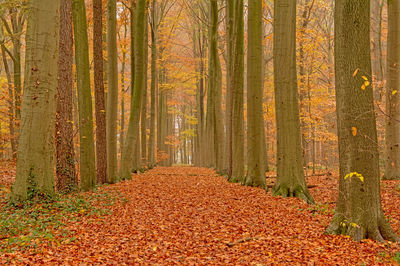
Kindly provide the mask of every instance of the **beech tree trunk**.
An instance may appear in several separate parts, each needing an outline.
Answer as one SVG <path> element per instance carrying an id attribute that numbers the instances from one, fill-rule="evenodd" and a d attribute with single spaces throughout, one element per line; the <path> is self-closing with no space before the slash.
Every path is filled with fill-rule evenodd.
<path id="1" fill-rule="evenodd" d="M 138 0 L 136 5 L 135 18 L 135 34 L 134 38 L 135 44 L 135 68 L 134 79 L 133 96 L 131 100 L 131 110 L 128 129 L 122 155 L 120 174 L 122 179 L 131 179 L 132 163 L 132 156 L 136 156 L 138 154 L 133 154 L 135 146 L 139 140 L 138 134 L 135 134 L 139 126 L 140 118 L 140 110 L 142 94 L 142 91 L 144 87 L 144 77 L 143 79 L 144 71 L 144 61 L 144 55 L 145 29 L 142 24 L 147 22 L 145 20 L 146 4 L 146 0 Z"/>
<path id="2" fill-rule="evenodd" d="M 209 31 L 209 79 L 207 104 L 206 127 L 207 144 L 208 142 L 209 144 L 207 149 L 210 154 L 208 162 L 208 167 L 215 167 L 218 173 L 223 170 L 223 132 L 222 109 L 221 105 L 222 95 L 222 78 L 221 67 L 219 58 L 218 45 L 218 5 L 217 0 L 210 0 L 210 17 L 211 19 Z"/>
<path id="3" fill-rule="evenodd" d="M 232 83 L 233 81 L 232 90 L 232 131 L 234 132 L 232 136 L 232 176 L 230 177 L 230 181 L 235 182 L 245 182 L 244 165 L 245 165 L 244 150 L 244 74 L 244 27 L 243 0 L 237 0 L 235 5 L 234 12 L 234 34 L 233 57 L 233 76 Z"/>
<path id="4" fill-rule="evenodd" d="M 54 194 L 54 179 L 55 153 L 54 138 L 56 107 L 58 51 L 59 15 L 60 1 L 54 0 L 29 0 L 28 5 L 28 25 L 26 35 L 26 68 L 24 90 L 24 97 L 21 117 L 22 121 L 20 135 L 15 182 L 12 189 L 11 200 L 15 202 L 22 202 L 36 195 L 31 192 L 44 193 L 50 195 Z"/>
<path id="5" fill-rule="evenodd" d="M 103 63 L 104 60 L 103 55 L 103 46 L 102 35 L 103 26 L 102 17 L 103 15 L 102 0 L 93 0 L 93 46 L 94 68 L 95 103 L 96 127 L 96 164 L 97 182 L 102 184 L 107 182 L 107 150 L 106 127 L 106 114 L 104 85 L 103 72 L 104 74 Z"/>
<path id="6" fill-rule="evenodd" d="M 89 59 L 88 37 L 87 32 L 86 10 L 84 0 L 72 0 L 73 17 L 75 44 L 75 56 L 77 79 L 78 100 L 79 118 L 80 152 L 80 175 L 81 189 L 84 191 L 88 191 L 94 188 L 96 181 L 95 152 L 93 126 L 92 100 L 90 82 Z"/>
<path id="7" fill-rule="evenodd" d="M 397 1 L 388 1 L 388 38 L 387 71 L 386 109 L 387 116 L 386 121 L 386 165 L 384 177 L 386 179 L 400 179 L 400 96 L 399 92 L 400 88 L 400 13 L 400 3 Z"/>
<path id="8" fill-rule="evenodd" d="M 3 64 L 6 75 L 8 86 L 7 84 L 8 90 L 8 111 L 9 125 L 10 139 L 10 143 L 12 155 L 11 155 L 13 159 L 16 159 L 17 149 L 16 139 L 15 132 L 15 117 L 14 98 L 14 94 L 11 74 L 6 54 L 6 48 L 4 42 L 5 40 L 3 31 L 3 27 L 0 25 L 0 43 Z"/>
<path id="9" fill-rule="evenodd" d="M 380 189 L 379 159 L 375 116 L 374 109 L 373 89 L 370 81 L 372 77 L 370 51 L 370 24 L 369 19 L 370 1 L 335 0 L 335 64 L 337 115 L 338 121 L 339 157 L 340 174 L 339 185 L 339 195 L 335 214 L 326 232 L 333 234 L 343 234 L 351 236 L 354 240 L 359 241 L 365 238 L 369 238 L 380 241 L 386 240 L 395 241 L 400 240 L 391 228 L 383 213 L 381 205 Z"/>
<path id="10" fill-rule="evenodd" d="M 58 191 L 67 192 L 77 187 L 78 183 L 77 177 L 75 173 L 74 148 L 73 139 L 73 103 L 72 99 L 73 95 L 73 40 L 72 17 L 72 4 L 70 0 L 61 0 L 60 13 L 60 32 L 58 74 L 58 88 L 56 126 L 56 151 L 57 161 L 56 170 L 57 178 L 56 187 Z"/>
<path id="11" fill-rule="evenodd" d="M 150 91 L 151 89 L 150 95 L 151 100 L 150 115 L 150 133 L 148 147 L 148 164 L 149 168 L 153 168 L 156 163 L 155 153 L 156 154 L 156 102 L 157 80 L 157 61 L 158 55 L 157 43 L 158 21 L 156 14 L 157 4 L 157 0 L 153 0 L 151 8 L 151 69 L 151 85 Z"/>
<path id="12" fill-rule="evenodd" d="M 275 0 L 274 5 L 274 74 L 275 96 L 277 131 L 277 181 L 273 189 L 273 194 L 285 197 L 298 197 L 303 199 L 307 202 L 312 203 L 313 199 L 309 192 L 305 181 L 303 167 L 303 160 L 301 144 L 297 82 L 296 63 L 296 0 Z"/>
<path id="13" fill-rule="evenodd" d="M 248 12 L 248 42 L 247 65 L 247 145 L 248 171 L 245 181 L 245 185 L 260 187 L 265 188 L 266 184 L 265 175 L 265 160 L 264 156 L 265 152 L 265 134 L 263 114 L 263 67 L 262 32 L 262 1 L 249 1 Z"/>
<path id="14" fill-rule="evenodd" d="M 107 110 L 106 114 L 107 118 L 107 156 L 108 182 L 112 183 L 116 183 L 117 173 L 117 130 L 118 108 L 118 72 L 117 37 L 117 19 L 116 0 L 108 0 L 107 9 L 107 53 L 108 51 L 107 60 L 108 88 L 107 99 Z"/>
<path id="15" fill-rule="evenodd" d="M 140 148 L 141 156 L 140 161 L 142 166 L 147 165 L 146 159 L 147 161 L 147 101 L 148 95 L 147 91 L 148 87 L 147 85 L 148 67 L 148 29 L 147 16 L 146 14 L 145 23 L 145 30 L 144 53 L 144 66 L 145 64 L 143 79 L 144 79 L 143 84 L 144 84 L 143 91 L 141 107 L 141 142 L 140 140 L 141 150 Z"/>

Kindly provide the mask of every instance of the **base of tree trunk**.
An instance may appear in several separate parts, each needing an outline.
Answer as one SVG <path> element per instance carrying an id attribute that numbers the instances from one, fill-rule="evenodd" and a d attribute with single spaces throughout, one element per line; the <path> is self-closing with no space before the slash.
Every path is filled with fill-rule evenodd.
<path id="1" fill-rule="evenodd" d="M 385 240 L 395 242 L 400 242 L 400 239 L 393 230 L 382 213 L 379 218 L 373 219 L 364 219 L 364 221 L 357 222 L 353 222 L 349 221 L 341 214 L 336 214 L 333 218 L 331 223 L 326 230 L 326 234 L 341 235 L 346 235 L 350 236 L 353 240 L 358 241 L 365 239 L 370 239 L 375 240 L 380 242 L 384 242 Z"/>
<path id="2" fill-rule="evenodd" d="M 242 177 L 231 176 L 228 180 L 229 182 L 234 183 L 243 183 L 245 179 L 246 178 Z"/>
<path id="3" fill-rule="evenodd" d="M 263 182 L 259 179 L 261 178 L 252 178 L 246 177 L 243 183 L 243 185 L 248 186 L 255 187 L 259 187 L 263 189 L 267 189 L 265 181 Z"/>
<path id="4" fill-rule="evenodd" d="M 277 184 L 272 188 L 272 192 L 274 196 L 291 197 L 296 197 L 302 199 L 308 203 L 310 204 L 314 204 L 314 202 L 313 198 L 310 193 L 309 193 L 307 188 L 304 188 L 300 185 L 289 187 L 287 185 L 283 184 Z"/>
<path id="5" fill-rule="evenodd" d="M 390 176 L 384 175 L 382 178 L 382 180 L 400 180 L 400 175 Z"/>

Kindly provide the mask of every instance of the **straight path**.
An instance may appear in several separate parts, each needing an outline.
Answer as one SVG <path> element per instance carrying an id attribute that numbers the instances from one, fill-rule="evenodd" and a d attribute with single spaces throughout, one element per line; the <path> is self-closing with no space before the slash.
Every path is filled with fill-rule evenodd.
<path id="1" fill-rule="evenodd" d="M 48 249 L 43 254 L 24 254 L 31 263 L 99 264 L 176 265 L 208 264 L 243 265 L 267 265 L 273 263 L 292 265 L 299 263 L 336 264 L 375 264 L 385 260 L 378 252 L 391 252 L 399 246 L 393 246 L 389 249 L 384 245 L 371 242 L 357 243 L 344 237 L 323 235 L 324 229 L 328 224 L 332 216 L 328 206 L 310 206 L 297 199 L 283 199 L 259 189 L 229 183 L 222 177 L 216 175 L 212 170 L 192 167 L 176 167 L 166 168 L 160 167 L 139 175 L 134 175 L 132 180 L 101 188 L 119 193 L 122 199 L 113 206 L 109 206 L 113 212 L 100 221 L 87 219 L 71 225 L 77 232 L 77 241 Z M 335 190 L 313 189 L 312 193 L 317 200 L 323 198 L 319 193 Z M 335 196 L 325 195 L 330 198 Z"/>

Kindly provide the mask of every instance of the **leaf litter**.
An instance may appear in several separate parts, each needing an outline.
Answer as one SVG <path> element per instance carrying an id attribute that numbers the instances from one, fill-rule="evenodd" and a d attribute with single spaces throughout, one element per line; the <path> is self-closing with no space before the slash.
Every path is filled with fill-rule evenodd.
<path id="1" fill-rule="evenodd" d="M 100 188 L 94 192 L 83 194 L 92 195 L 111 193 L 119 198 L 110 204 L 103 204 L 97 200 L 90 203 L 110 210 L 99 215 L 83 215 L 78 219 L 66 223 L 64 230 L 74 232 L 74 241 L 62 241 L 52 244 L 42 239 L 35 248 L 26 248 L 0 254 L 0 263 L 27 264 L 138 264 L 187 265 L 196 264 L 269 265 L 273 263 L 290 265 L 297 264 L 321 264 L 385 265 L 400 262 L 400 245 L 395 243 L 379 243 L 368 240 L 357 242 L 343 236 L 324 235 L 324 230 L 332 218 L 337 194 L 337 176 L 309 176 L 307 182 L 314 187 L 310 189 L 317 205 L 309 205 L 298 199 L 276 197 L 260 189 L 230 183 L 210 169 L 191 167 L 159 167 L 142 174 L 134 174 L 132 180 Z M 383 181 L 382 186 L 382 202 L 385 213 L 395 231 L 399 234 L 400 224 L 400 181 Z"/>

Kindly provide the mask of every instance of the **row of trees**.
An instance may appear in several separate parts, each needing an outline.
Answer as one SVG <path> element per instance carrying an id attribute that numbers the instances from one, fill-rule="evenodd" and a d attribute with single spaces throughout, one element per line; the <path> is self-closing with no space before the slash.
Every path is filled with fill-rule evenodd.
<path id="1" fill-rule="evenodd" d="M 12 200 L 18 202 L 29 199 L 34 191 L 54 195 L 54 169 L 55 165 L 57 190 L 68 191 L 79 186 L 84 191 L 90 190 L 98 183 L 111 183 L 131 178 L 131 173 L 143 166 L 153 167 L 164 152 L 167 158 L 161 165 L 169 165 L 175 162 L 188 163 L 217 169 L 219 173 L 227 175 L 230 181 L 265 188 L 265 173 L 269 167 L 264 115 L 264 105 L 265 61 L 265 20 L 273 19 L 273 74 L 276 122 L 276 164 L 277 180 L 273 190 L 274 195 L 299 197 L 312 204 L 313 200 L 305 182 L 303 149 L 306 143 L 305 122 L 301 115 L 306 97 L 310 98 L 310 77 L 314 68 L 306 63 L 306 55 L 311 54 L 304 41 L 315 1 L 305 1 L 301 15 L 301 28 L 297 31 L 297 1 L 277 0 L 265 19 L 266 2 L 249 0 L 246 17 L 243 0 L 220 2 L 216 0 L 189 2 L 185 1 L 122 1 L 108 0 L 106 33 L 103 24 L 103 0 L 93 0 L 93 57 L 94 91 L 91 84 L 91 67 L 86 5 L 85 0 L 29 0 L 25 14 L 20 5 L 20 12 L 27 15 L 25 70 L 16 178 L 12 193 Z M 358 240 L 368 237 L 378 240 L 399 240 L 385 219 L 380 201 L 378 137 L 376 127 L 370 47 L 370 1 L 337 0 L 334 9 L 335 26 L 334 43 L 336 102 L 339 147 L 340 191 L 336 213 L 327 232 L 347 234 Z M 399 159 L 397 141 L 400 136 L 397 120 L 398 112 L 398 41 L 399 4 L 388 2 L 388 86 L 386 90 L 387 146 L 386 178 L 398 178 Z M 122 64 L 118 64 L 118 36 L 123 32 L 127 36 L 127 27 L 119 28 L 118 20 L 129 16 L 131 45 L 130 112 L 126 136 L 117 129 L 119 96 L 125 92 L 125 66 L 126 50 L 122 51 Z M 192 44 L 191 54 L 195 60 L 195 76 L 183 75 L 179 69 L 175 71 L 177 54 L 171 44 L 179 26 Z M 74 112 L 78 111 L 79 149 L 79 175 L 75 170 L 74 129 Z M 191 22 L 189 29 L 183 29 L 179 21 L 184 8 Z M 173 93 L 176 86 L 186 87 L 188 82 L 195 92 Z M 147 82 L 149 60 L 151 62 L 150 75 L 150 106 L 148 107 Z M 221 56 L 220 31 L 225 32 L 226 48 Z M 13 56 L 2 41 L 4 67 L 8 66 L 5 53 Z M 184 143 L 175 151 L 176 135 L 187 136 L 179 140 Z M 74 73 L 76 77 L 77 107 L 74 106 Z M 15 88 L 21 74 L 14 70 L 14 84 Z M 176 103 L 192 94 L 187 105 Z M 92 90 L 95 96 L 95 111 L 92 110 Z M 125 128 L 125 118 L 121 117 L 120 127 Z M 118 141 L 121 155 L 118 165 Z M 314 141 L 312 150 L 315 158 L 316 147 Z M 8 88 L 17 95 L 19 89 Z M 245 25 L 247 29 L 247 47 L 245 40 Z M 312 135 L 316 134 L 314 128 L 308 131 Z M 149 126 L 147 116 L 148 108 L 150 113 Z M 308 99 L 308 113 L 312 116 Z M 174 14 L 166 19 L 168 11 Z M 105 66 L 103 53 L 107 52 Z M 121 109 L 125 104 L 122 96 Z M 122 77 L 119 84 L 119 69 Z M 16 99 L 13 104 L 20 104 Z"/>

